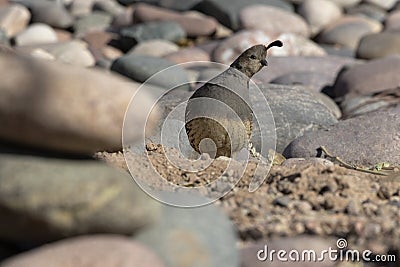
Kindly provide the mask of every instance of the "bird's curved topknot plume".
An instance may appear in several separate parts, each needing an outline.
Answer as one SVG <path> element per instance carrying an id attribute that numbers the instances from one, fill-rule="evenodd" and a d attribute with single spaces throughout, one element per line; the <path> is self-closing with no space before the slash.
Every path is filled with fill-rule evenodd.
<path id="1" fill-rule="evenodd" d="M 267 51 L 269 48 L 276 47 L 282 47 L 283 45 L 282 41 L 278 40 L 276 40 L 272 42 L 266 47 Z"/>

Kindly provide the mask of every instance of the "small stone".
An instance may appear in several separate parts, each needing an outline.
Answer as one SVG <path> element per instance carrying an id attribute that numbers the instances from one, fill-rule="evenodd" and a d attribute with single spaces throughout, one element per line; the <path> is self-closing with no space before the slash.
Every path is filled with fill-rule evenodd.
<path id="1" fill-rule="evenodd" d="M 163 57 L 177 64 L 189 62 L 200 61 L 210 61 L 210 56 L 200 48 L 192 47 L 194 48 L 190 48 L 182 49 L 176 52 L 170 53 Z"/>
<path id="2" fill-rule="evenodd" d="M 205 0 L 200 2 L 193 8 L 199 11 L 215 18 L 221 23 L 225 26 L 231 29 L 237 31 L 240 27 L 240 22 L 239 15 L 242 9 L 248 6 L 258 4 L 263 4 L 281 8 L 288 11 L 293 11 L 293 6 L 285 1 L 275 0 L 249 0 L 245 1 L 239 0 Z"/>
<path id="3" fill-rule="evenodd" d="M 96 11 L 79 19 L 75 21 L 73 27 L 75 36 L 80 37 L 81 37 L 86 33 L 92 31 L 99 31 L 104 30 L 111 25 L 112 20 L 112 16 L 109 14 L 104 12 L 98 11 Z"/>
<path id="4" fill-rule="evenodd" d="M 360 214 L 361 210 L 361 205 L 357 202 L 353 200 L 351 200 L 345 209 L 345 212 L 350 215 L 354 215 L 356 216 Z"/>
<path id="5" fill-rule="evenodd" d="M 184 13 L 180 13 L 170 10 L 159 7 L 152 6 L 144 4 L 139 4 L 135 6 L 134 20 L 138 22 L 165 21 L 173 21 L 179 24 L 185 31 L 187 36 L 193 37 L 202 36 L 208 36 L 213 34 L 216 30 L 217 23 L 215 19 L 211 17 L 203 15 L 201 16 L 199 15 L 195 16 Z"/>
<path id="6" fill-rule="evenodd" d="M 69 41 L 71 42 L 59 43 L 42 48 L 46 49 L 45 50 L 54 55 L 57 60 L 71 65 L 87 67 L 94 66 L 95 60 L 93 56 L 87 47 L 87 44 L 81 41 Z"/>
<path id="7" fill-rule="evenodd" d="M 49 244 L 15 256 L 1 263 L 3 267 L 18 267 L 29 266 L 33 267 L 46 266 L 81 267 L 91 266 L 94 267 L 119 266 L 164 267 L 159 258 L 148 248 L 141 244 L 128 239 L 127 237 L 115 235 L 91 235 L 71 238 Z"/>
<path id="8" fill-rule="evenodd" d="M 372 34 L 363 37 L 360 41 L 357 51 L 357 57 L 365 59 L 373 59 L 386 57 L 392 55 L 400 55 L 400 32 L 380 32 L 382 33 Z"/>
<path id="9" fill-rule="evenodd" d="M 241 26 L 245 29 L 256 29 L 265 31 L 266 33 L 273 34 L 289 33 L 298 34 L 302 36 L 307 37 L 311 34 L 308 26 L 304 19 L 298 15 L 294 13 L 284 10 L 280 8 L 266 5 L 250 5 L 241 10 L 239 17 L 240 17 Z M 268 18 L 268 23 L 261 19 L 262 16 Z"/>
<path id="10" fill-rule="evenodd" d="M 25 45 L 33 45 L 51 43 L 55 43 L 58 41 L 56 32 L 49 26 L 45 24 L 39 23 L 35 23 L 30 25 L 27 29 L 20 33 L 15 37 L 15 41 L 16 45 L 20 46 Z"/>
<path id="11" fill-rule="evenodd" d="M 131 54 L 121 57 L 114 61 L 111 70 L 126 76 L 136 81 L 141 82 L 148 82 L 152 84 L 167 88 L 173 88 L 179 85 L 188 83 L 188 78 L 186 72 L 182 69 L 178 67 L 167 69 L 174 65 L 173 63 L 165 59 L 148 56 Z M 158 73 L 155 77 L 151 77 L 157 73 Z"/>
<path id="12" fill-rule="evenodd" d="M 375 20 L 382 22 L 385 20 L 387 13 L 386 15 L 387 12 L 381 8 L 375 5 L 364 3 L 351 8 L 347 9 L 347 14 L 352 15 L 363 15 Z"/>
<path id="13" fill-rule="evenodd" d="M 290 197 L 284 196 L 283 197 L 279 197 L 273 200 L 272 204 L 275 205 L 277 205 L 283 207 L 288 207 L 288 206 L 292 200 L 291 199 Z"/>
<path id="14" fill-rule="evenodd" d="M 400 32 L 400 10 L 390 13 L 386 18 L 385 23 L 385 31 L 391 31 Z"/>
<path id="15" fill-rule="evenodd" d="M 58 29 L 54 29 L 56 33 L 57 37 L 57 40 L 58 38 L 59 42 L 62 42 L 71 41 L 72 37 L 72 35 L 69 31 Z"/>
<path id="16" fill-rule="evenodd" d="M 306 0 L 301 3 L 299 7 L 298 12 L 307 22 L 310 26 L 312 35 L 316 35 L 319 31 L 329 24 L 341 17 L 342 13 L 341 8 L 331 1 L 325 0 Z"/>
<path id="17" fill-rule="evenodd" d="M 356 95 L 368 95 L 388 89 L 396 88 L 400 83 L 400 78 L 398 74 L 400 70 L 400 57 L 390 57 L 386 58 L 373 60 L 363 64 L 358 64 L 341 72 L 338 77 L 336 82 L 332 90 L 334 97 L 341 97 L 347 94 Z M 384 45 L 382 42 L 380 45 Z"/>
<path id="18" fill-rule="evenodd" d="M 42 49 L 38 48 L 38 49 L 33 50 L 30 55 L 36 58 L 47 60 L 55 60 L 55 57 L 46 51 Z"/>
<path id="19" fill-rule="evenodd" d="M 57 1 L 39 0 L 29 0 L 26 2 L 22 1 L 23 4 L 24 2 L 31 11 L 32 15 L 32 21 L 34 22 L 47 24 L 50 26 L 58 28 L 65 29 L 71 26 L 73 22 L 73 17 L 69 13 L 64 6 Z"/>
<path id="20" fill-rule="evenodd" d="M 345 8 L 346 8 L 350 7 L 355 6 L 361 2 L 361 0 L 330 0 L 339 6 Z"/>
<path id="21" fill-rule="evenodd" d="M 8 38 L 14 37 L 17 34 L 25 29 L 29 22 L 31 18 L 31 14 L 27 8 L 19 4 L 13 4 L 11 5 L 0 6 L 0 28 L 4 30 Z"/>
<path id="22" fill-rule="evenodd" d="M 149 22 L 145 23 L 141 23 L 130 27 L 127 27 L 121 30 L 121 40 L 122 50 L 126 51 L 130 50 L 132 47 L 141 42 L 156 39 L 164 39 L 168 41 L 175 42 L 185 38 L 186 34 L 184 30 L 178 23 L 174 22 Z"/>
<path id="23" fill-rule="evenodd" d="M 5 31 L 4 30 L 0 28 L 0 45 L 6 45 L 6 46 L 10 45 L 10 42 L 7 36 Z"/>
<path id="24" fill-rule="evenodd" d="M 120 14 L 124 12 L 124 7 L 116 2 L 117 1 L 103 0 L 96 0 L 93 5 L 92 9 L 95 11 L 100 11 L 105 12 L 109 14 L 114 17 L 116 17 L 120 15 Z"/>
<path id="25" fill-rule="evenodd" d="M 359 42 L 362 37 L 368 34 L 380 32 L 382 28 L 382 24 L 377 21 L 365 17 L 355 16 L 345 16 L 334 22 L 328 25 L 321 33 L 318 37 L 317 40 L 322 43 L 331 44 L 341 45 L 349 48 L 356 49 Z"/>
<path id="26" fill-rule="evenodd" d="M 103 49 L 116 37 L 111 33 L 104 31 L 91 31 L 86 33 L 85 33 L 81 40 L 85 41 L 88 45 L 90 50 L 96 60 L 100 59 L 104 57 L 103 53 Z"/>
<path id="27" fill-rule="evenodd" d="M 395 0 L 384 0 L 386 1 L 378 0 L 365 0 L 365 2 L 375 5 L 382 8 L 386 10 L 389 10 L 394 7 L 394 5 L 399 1 Z"/>
<path id="28" fill-rule="evenodd" d="M 179 11 L 187 11 L 193 9 L 193 7 L 197 4 L 203 0 L 187 0 L 183 1 L 179 0 L 158 0 L 158 5 L 159 5 L 165 8 L 174 10 Z"/>
<path id="29" fill-rule="evenodd" d="M 74 0 L 71 4 L 69 8 L 71 15 L 76 18 L 83 17 L 90 14 L 92 12 L 93 6 L 96 0 Z"/>
<path id="30" fill-rule="evenodd" d="M 161 57 L 166 55 L 172 53 L 179 51 L 179 46 L 172 42 L 165 40 L 158 39 L 154 39 L 154 40 L 145 41 L 138 44 L 131 49 L 128 53 L 128 54 L 132 54 L 145 55 L 156 57 Z"/>

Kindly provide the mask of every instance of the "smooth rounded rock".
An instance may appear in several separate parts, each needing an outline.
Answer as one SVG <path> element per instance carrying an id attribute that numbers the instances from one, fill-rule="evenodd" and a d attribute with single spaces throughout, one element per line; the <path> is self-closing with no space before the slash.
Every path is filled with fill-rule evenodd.
<path id="1" fill-rule="evenodd" d="M 239 15 L 242 9 L 248 6 L 258 4 L 263 4 L 278 7 L 288 11 L 293 11 L 292 5 L 284 1 L 278 0 L 249 0 L 245 1 L 239 0 L 203 0 L 193 8 L 199 11 L 215 18 L 222 24 L 227 27 L 233 30 L 238 30 L 240 27 L 240 22 Z"/>
<path id="2" fill-rule="evenodd" d="M 278 78 L 293 74 L 295 74 L 294 78 L 303 80 L 307 77 L 311 78 L 315 75 L 321 75 L 320 77 L 316 77 L 321 90 L 322 89 L 333 85 L 340 70 L 344 67 L 355 63 L 355 59 L 333 56 L 294 56 L 278 57 L 272 56 L 267 59 L 269 64 L 268 67 L 262 70 L 252 78 L 255 80 L 267 84 Z"/>
<path id="3" fill-rule="evenodd" d="M 6 45 L 6 46 L 10 45 L 10 41 L 6 34 L 6 32 L 2 29 L 0 29 L 0 44 L 2 45 Z"/>
<path id="4" fill-rule="evenodd" d="M 385 31 L 391 31 L 400 32 L 400 10 L 390 13 L 386 18 L 385 23 Z"/>
<path id="5" fill-rule="evenodd" d="M 89 31 L 91 32 L 86 32 L 82 38 L 88 45 L 90 51 L 93 55 L 96 60 L 96 61 L 103 58 L 104 56 L 103 50 L 111 43 L 116 36 L 114 34 L 104 31 Z"/>
<path id="6" fill-rule="evenodd" d="M 380 91 L 377 96 L 365 95 L 357 96 L 351 95 L 347 95 L 344 99 L 340 104 L 341 109 L 343 110 L 343 114 L 345 118 L 350 118 L 365 114 L 372 111 L 376 111 L 393 105 L 390 96 L 388 97 L 379 96 Z M 399 92 L 398 97 L 400 96 L 400 89 Z M 397 96 L 393 95 L 393 99 Z M 383 94 L 386 91 L 382 91 Z"/>
<path id="7" fill-rule="evenodd" d="M 69 7 L 69 10 L 71 15 L 76 18 L 83 17 L 91 13 L 93 8 L 93 6 L 96 0 L 74 0 Z"/>
<path id="8" fill-rule="evenodd" d="M 308 133 L 298 138 L 289 145 L 283 153 L 286 158 L 297 157 L 316 157 L 321 155 L 320 147 L 324 146 L 332 155 L 337 156 L 349 163 L 370 167 L 383 162 L 399 165 L 400 163 L 400 107 L 376 112 L 342 121 L 335 125 L 326 129 Z"/>
<path id="9" fill-rule="evenodd" d="M 64 6 L 57 1 L 39 0 L 29 0 L 27 1 L 21 1 L 31 10 L 32 16 L 32 21 L 35 22 L 47 24 L 50 26 L 65 29 L 71 26 L 73 22 L 73 18 Z"/>
<path id="10" fill-rule="evenodd" d="M 400 57 L 392 57 L 381 59 L 373 60 L 363 64 L 356 65 L 341 72 L 338 77 L 333 88 L 333 93 L 335 97 L 341 97 L 347 94 L 358 95 L 366 95 L 388 89 L 392 89 L 398 87 L 400 83 L 400 76 L 398 75 L 400 71 Z"/>
<path id="11" fill-rule="evenodd" d="M 123 50 L 127 51 L 137 44 L 141 42 L 156 39 L 162 39 L 173 42 L 176 42 L 186 37 L 186 34 L 184 30 L 178 23 L 174 22 L 168 22 L 152 22 L 142 23 L 132 26 L 123 28 L 121 31 L 121 44 Z"/>
<path id="12" fill-rule="evenodd" d="M 329 24 L 341 17 L 342 11 L 340 7 L 331 1 L 327 0 L 304 0 L 300 5 L 298 9 L 298 13 L 303 17 L 310 26 L 311 33 L 314 35 L 318 33 L 322 29 Z"/>
<path id="13" fill-rule="evenodd" d="M 382 22 L 385 20 L 387 13 L 385 10 L 375 5 L 365 3 L 350 8 L 345 11 L 349 15 L 362 15 L 378 21 Z"/>
<path id="14" fill-rule="evenodd" d="M 363 0 L 329 0 L 331 1 L 338 5 L 339 6 L 344 8 L 346 7 L 350 7 L 355 6 L 361 2 Z"/>
<path id="15" fill-rule="evenodd" d="M 92 235 L 66 239 L 54 243 L 50 243 L 35 249 L 15 256 L 5 261 L 2 265 L 4 267 L 20 267 L 29 266 L 33 267 L 46 266 L 81 267 L 107 267 L 111 266 L 118 267 L 130 266 L 155 267 L 162 267 L 164 266 L 158 257 L 150 249 L 139 243 L 131 240 L 126 237 L 117 235 Z"/>
<path id="16" fill-rule="evenodd" d="M 58 63 L 0 53 L 0 69 L 4 76 L 9 78 L 3 80 L 0 86 L 0 118 L 3 127 L 0 127 L 0 137 L 4 140 L 8 140 L 23 145 L 27 145 L 45 149 L 77 154 L 90 155 L 98 151 L 113 151 L 122 149 L 121 140 L 122 126 L 126 109 L 136 88 L 126 80 L 100 71 L 81 68 Z M 126 133 L 132 141 L 137 141 L 143 131 L 135 129 L 127 129 Z M 142 105 L 139 110 L 152 105 L 153 101 L 151 97 L 145 94 L 141 100 Z M 146 121 L 145 115 L 137 113 L 132 116 L 138 127 Z M 149 119 L 150 124 L 154 119 Z"/>
<path id="17" fill-rule="evenodd" d="M 383 32 L 380 33 L 368 35 L 362 38 L 357 49 L 357 57 L 364 59 L 373 59 L 386 57 L 392 55 L 400 55 L 400 32 Z"/>
<path id="18" fill-rule="evenodd" d="M 58 41 L 57 35 L 55 31 L 49 26 L 45 24 L 39 23 L 35 23 L 30 25 L 27 29 L 20 33 L 15 37 L 15 41 L 16 45 L 22 46 L 23 45 L 34 45 L 39 44 L 54 43 Z"/>
<path id="19" fill-rule="evenodd" d="M 168 59 L 168 60 L 177 64 L 189 62 L 200 61 L 210 61 L 210 57 L 208 53 L 199 48 L 193 47 L 194 48 L 190 48 L 182 49 L 176 52 L 170 53 L 164 56 L 164 58 Z"/>
<path id="20" fill-rule="evenodd" d="M 68 42 L 49 44 L 34 45 L 28 46 L 23 46 L 17 47 L 17 51 L 25 52 L 29 53 L 38 48 L 40 48 L 46 51 L 55 57 L 56 60 L 64 63 L 76 66 L 89 67 L 94 66 L 95 60 L 92 54 L 88 49 L 88 45 L 82 41 L 75 40 Z"/>
<path id="21" fill-rule="evenodd" d="M 203 0 L 187 0 L 183 1 L 179 0 L 159 0 L 157 4 L 165 8 L 180 11 L 187 11 L 193 9 L 193 7 L 197 4 Z"/>
<path id="22" fill-rule="evenodd" d="M 357 16 L 345 16 L 327 26 L 319 35 L 317 41 L 323 43 L 341 45 L 349 48 L 356 49 L 359 42 L 362 37 L 368 34 L 380 32 L 383 28 L 381 24 L 377 21 L 365 17 Z"/>
<path id="23" fill-rule="evenodd" d="M 171 89 L 177 86 L 188 83 L 188 76 L 184 69 L 178 67 L 171 69 L 167 69 L 174 65 L 173 63 L 165 59 L 142 55 L 132 54 L 130 55 L 123 56 L 114 61 L 111 67 L 111 70 L 126 76 L 138 82 L 148 82 L 155 85 Z M 156 74 L 158 74 L 154 77 L 151 77 Z"/>
<path id="24" fill-rule="evenodd" d="M 332 82 L 332 78 L 330 74 L 322 72 L 294 72 L 285 74 L 276 78 L 270 82 L 275 84 L 290 85 L 301 85 L 309 88 L 314 91 L 318 92 L 320 91 L 331 82 Z"/>
<path id="25" fill-rule="evenodd" d="M 145 55 L 157 57 L 161 57 L 166 55 L 172 53 L 179 51 L 179 46 L 167 40 L 155 39 L 156 40 L 151 40 L 142 42 L 133 47 L 128 53 L 131 54 Z"/>
<path id="26" fill-rule="evenodd" d="M 31 14 L 27 8 L 19 4 L 13 4 L 11 5 L 0 6 L 0 28 L 3 29 L 6 34 L 9 38 L 14 36 L 25 29 L 29 22 L 31 18 Z"/>
<path id="27" fill-rule="evenodd" d="M 95 11 L 102 11 L 107 13 L 114 17 L 116 17 L 120 15 L 120 14 L 124 12 L 124 7 L 116 2 L 118 1 L 102 0 L 98 0 L 94 2 L 92 9 Z"/>
<path id="28" fill-rule="evenodd" d="M 99 31 L 104 30 L 111 25 L 112 21 L 112 16 L 106 12 L 96 11 L 79 19 L 75 21 L 73 27 L 75 36 L 80 37 L 81 37 L 86 33 L 92 31 Z"/>
<path id="29" fill-rule="evenodd" d="M 241 25 L 244 29 L 259 29 L 271 34 L 289 33 L 298 34 L 307 37 L 311 34 L 308 26 L 304 19 L 298 15 L 294 13 L 284 10 L 280 8 L 266 5 L 251 5 L 242 9 L 239 14 Z M 267 20 L 261 18 L 268 18 L 268 22 Z"/>
<path id="30" fill-rule="evenodd" d="M 394 5 L 399 1 L 395 0 L 365 0 L 365 2 L 378 6 L 386 10 L 389 10 L 394 7 Z"/>
<path id="31" fill-rule="evenodd" d="M 207 16 L 191 16 L 184 13 L 180 13 L 170 10 L 159 7 L 152 6 L 145 4 L 139 4 L 135 6 L 134 16 L 134 20 L 138 22 L 165 21 L 173 21 L 179 24 L 185 31 L 187 35 L 192 37 L 203 36 L 208 36 L 212 34 L 216 31 L 217 23 L 215 19 L 211 17 Z"/>
<path id="32" fill-rule="evenodd" d="M 133 234 L 141 228 L 159 219 L 159 203 L 153 200 L 140 189 L 132 179 L 129 174 L 124 171 L 93 160 L 84 160 L 45 158 L 14 154 L 0 154 L 1 163 L 0 174 L 2 186 L 0 190 L 0 201 L 2 226 L 0 230 L 0 235 L 2 239 L 13 243 L 18 242 L 41 243 L 79 234 L 100 233 Z"/>
<path id="33" fill-rule="evenodd" d="M 230 64 L 244 51 L 248 48 L 254 45 L 263 44 L 267 45 L 269 43 L 277 39 L 281 40 L 284 45 L 280 48 L 273 48 L 268 51 L 268 55 L 283 56 L 307 56 L 316 55 L 320 56 L 325 55 L 325 51 L 316 44 L 308 39 L 300 36 L 289 33 L 288 34 L 272 35 L 260 30 L 244 30 L 222 41 L 213 52 L 213 60 L 225 64 Z"/>
<path id="34" fill-rule="evenodd" d="M 311 92 L 306 88 L 299 86 L 288 86 L 268 84 L 257 84 L 262 92 L 265 96 L 271 109 L 275 122 L 276 135 L 277 137 L 276 151 L 280 153 L 284 150 L 287 145 L 299 136 L 303 135 L 305 132 L 312 131 L 337 123 L 337 119 L 331 110 L 321 99 L 316 93 Z M 260 109 L 259 105 L 265 105 L 264 100 L 250 97 L 253 109 Z M 259 134 L 256 126 L 253 135 L 253 142 L 258 151 L 260 151 L 261 145 L 258 138 Z"/>
<path id="35" fill-rule="evenodd" d="M 192 208 L 185 208 L 163 205 L 162 208 L 161 220 L 152 226 L 146 229 L 135 238 L 153 249 L 168 267 L 189 265 L 203 267 L 226 266 L 239 266 L 239 261 L 235 243 L 237 239 L 231 222 L 222 211 L 214 205 Z M 188 195 L 181 195 L 180 198 L 189 202 L 194 201 L 199 197 Z M 171 195 L 168 197 L 177 198 L 176 193 L 163 193 Z"/>

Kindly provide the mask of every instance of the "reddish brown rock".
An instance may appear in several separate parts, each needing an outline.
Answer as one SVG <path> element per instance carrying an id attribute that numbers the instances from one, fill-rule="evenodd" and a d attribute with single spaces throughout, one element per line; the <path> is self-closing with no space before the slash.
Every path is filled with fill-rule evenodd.
<path id="1" fill-rule="evenodd" d="M 210 61 L 210 57 L 208 53 L 199 48 L 193 47 L 194 48 L 189 48 L 183 49 L 173 53 L 171 53 L 165 56 L 165 58 L 173 62 L 178 64 L 181 63 L 197 61 Z"/>
<path id="2" fill-rule="evenodd" d="M 188 36 L 196 37 L 197 36 L 207 36 L 213 34 L 216 30 L 217 24 L 216 20 L 210 17 L 206 16 L 194 16 L 190 14 L 180 13 L 159 7 L 152 6 L 145 4 L 139 4 L 135 6 L 134 19 L 137 22 L 162 21 L 173 21 L 179 23 L 186 32 Z"/>
<path id="3" fill-rule="evenodd" d="M 385 24 L 385 30 L 388 31 L 395 31 L 400 32 L 400 10 L 398 10 L 391 13 L 386 17 Z"/>
<path id="4" fill-rule="evenodd" d="M 17 4 L 9 5 L 0 6 L 0 26 L 5 32 L 8 37 L 14 37 L 18 33 L 25 29 L 29 22 L 31 17 L 31 15 L 27 8 L 21 5 Z"/>
<path id="5" fill-rule="evenodd" d="M 25 253 L 13 257 L 4 262 L 1 266 L 8 267 L 24 267 L 28 266 L 32 267 L 47 266 L 80 267 L 107 267 L 111 266 L 116 267 L 133 266 L 150 267 L 160 267 L 164 266 L 155 254 L 145 246 L 126 237 L 114 235 L 96 235 L 94 236 L 86 236 L 68 239 L 46 245 Z"/>
<path id="6" fill-rule="evenodd" d="M 333 89 L 334 97 L 340 97 L 347 94 L 366 95 L 388 89 L 397 88 L 400 84 L 400 57 L 388 57 L 390 58 L 379 59 L 356 65 L 341 73 L 338 77 Z"/>
<path id="7" fill-rule="evenodd" d="M 146 55 L 150 56 L 161 57 L 171 53 L 176 52 L 179 50 L 179 46 L 172 42 L 166 40 L 158 39 L 152 39 L 154 40 L 145 41 L 138 44 L 131 49 L 128 53 L 131 54 L 135 54 Z"/>

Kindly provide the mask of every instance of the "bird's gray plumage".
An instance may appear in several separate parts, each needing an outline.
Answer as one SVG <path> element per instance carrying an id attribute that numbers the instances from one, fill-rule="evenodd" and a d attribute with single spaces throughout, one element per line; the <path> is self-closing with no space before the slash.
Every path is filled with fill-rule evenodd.
<path id="1" fill-rule="evenodd" d="M 263 45 L 257 45 L 250 48 L 243 52 L 231 65 L 229 69 L 212 79 L 195 91 L 188 101 L 185 114 L 185 127 L 191 146 L 199 153 L 208 153 L 213 156 L 217 157 L 222 156 L 231 157 L 233 153 L 241 150 L 249 144 L 252 128 L 252 123 L 253 113 L 250 106 L 249 97 L 249 83 L 252 76 L 267 65 L 266 58 L 268 48 L 275 46 L 282 46 L 281 41 L 275 41 L 267 47 Z M 203 146 L 200 141 L 207 139 L 212 140 L 216 147 L 207 145 Z"/>

